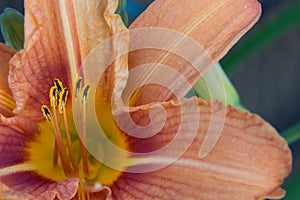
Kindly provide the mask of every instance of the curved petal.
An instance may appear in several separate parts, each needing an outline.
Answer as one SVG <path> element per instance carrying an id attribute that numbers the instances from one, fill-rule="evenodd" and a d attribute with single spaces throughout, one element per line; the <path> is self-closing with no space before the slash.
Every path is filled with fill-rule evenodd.
<path id="1" fill-rule="evenodd" d="M 153 137 L 143 138 L 130 137 L 128 140 L 133 152 L 144 153 L 155 153 L 134 155 L 139 163 L 129 168 L 130 172 L 125 173 L 112 187 L 113 198 L 118 199 L 219 199 L 261 199 L 265 197 L 280 198 L 284 193 L 280 186 L 291 169 L 291 153 L 285 140 L 266 122 L 256 115 L 242 111 L 230 106 L 226 108 L 225 123 L 220 125 L 220 109 L 224 108 L 224 104 L 217 102 L 207 102 L 193 98 L 188 100 L 184 100 L 181 105 L 170 102 L 161 104 L 167 113 L 167 117 L 163 129 Z M 222 127 L 220 138 L 210 153 L 205 158 L 199 158 L 199 152 L 207 134 L 214 134 L 209 132 L 209 127 Z M 131 116 L 137 125 L 144 126 L 151 123 L 148 114 L 150 109 L 158 105 L 147 106 L 132 109 Z M 152 119 L 160 118 L 161 112 L 150 112 Z M 182 148 L 189 140 L 193 140 L 186 150 Z M 154 152 L 167 147 L 160 155 Z M 195 120 L 197 115 L 200 117 L 198 126 Z M 167 161 L 175 159 L 171 166 Z M 130 173 L 143 171 L 149 170 L 145 173 Z M 165 167 L 155 171 L 157 166 Z M 139 128 L 131 126 L 132 131 Z M 128 120 L 124 120 L 123 124 L 128 124 Z M 182 156 L 175 157 L 181 152 Z M 174 139 L 179 135 L 179 139 Z"/>
<path id="2" fill-rule="evenodd" d="M 9 81 L 17 106 L 15 112 L 21 115 L 30 117 L 36 120 L 43 119 L 39 108 L 44 104 L 49 104 L 49 90 L 53 83 L 53 78 L 59 78 L 65 86 L 69 87 L 70 92 L 73 89 L 72 86 L 78 77 L 77 73 L 82 63 L 91 50 L 102 42 L 108 37 L 125 28 L 114 14 L 117 5 L 115 1 L 103 1 L 99 0 L 93 1 L 80 1 L 76 0 L 68 1 L 51 0 L 46 2 L 41 0 L 35 1 L 26 0 L 25 3 L 25 41 L 24 50 L 20 51 L 10 62 L 11 66 Z M 114 77 L 114 73 L 108 75 Z"/>
<path id="3" fill-rule="evenodd" d="M 0 89 L 0 112 L 1 114 L 7 116 L 5 117 L 9 117 L 13 116 L 12 110 L 15 108 L 15 102 L 12 96 L 11 91 L 8 85 L 8 77 L 9 65 L 9 61 L 16 52 L 16 51 L 9 47 L 1 43 L 0 44 L 0 76 L 1 80 Z"/>
<path id="4" fill-rule="evenodd" d="M 91 192 L 90 195 L 90 199 L 101 200 L 112 200 L 111 194 L 111 190 L 110 188 L 105 186 L 101 186 L 101 190 L 97 189 L 97 191 L 95 191 L 87 189 L 87 191 Z"/>
<path id="5" fill-rule="evenodd" d="M 232 46 L 259 18 L 261 11 L 260 4 L 255 0 L 242 0 L 238 1 L 232 0 L 215 0 L 217 1 L 204 0 L 200 2 L 196 0 L 187 1 L 183 0 L 176 1 L 170 0 L 157 0 L 148 7 L 137 19 L 130 27 L 131 31 L 137 28 L 154 27 L 164 28 L 167 30 L 172 30 L 184 34 L 181 38 L 171 37 L 163 37 L 161 33 L 150 37 L 156 39 L 157 43 L 168 44 L 167 50 L 159 50 L 163 48 L 142 49 L 129 53 L 129 59 L 130 69 L 143 64 L 154 63 L 161 63 L 178 71 L 193 85 L 206 70 L 212 65 L 212 61 L 216 62 L 222 58 Z M 172 93 L 161 87 L 151 85 L 149 86 L 144 86 L 135 97 L 134 101 L 134 105 L 140 105 L 156 101 L 165 101 L 170 99 Z M 200 45 L 200 53 L 196 54 L 191 49 L 191 45 L 186 45 L 185 43 L 189 36 Z M 175 49 L 185 49 L 185 52 L 191 51 L 195 55 L 188 60 L 181 55 L 174 55 Z M 149 83 L 153 83 L 152 77 L 154 73 L 160 73 L 154 68 L 149 74 L 140 72 L 141 79 L 149 79 Z M 183 84 L 177 88 L 180 97 L 184 96 L 190 88 L 187 85 Z M 170 86 L 177 83 L 178 77 L 165 74 L 165 78 Z M 135 79 L 139 77 L 131 77 L 129 73 L 129 79 Z M 143 39 L 148 42 L 148 37 Z"/>
<path id="6" fill-rule="evenodd" d="M 50 180 L 44 178 L 31 171 L 29 172 L 20 172 L 0 177 L 1 184 L 0 187 L 0 197 L 7 199 L 12 199 L 29 200 L 33 199 L 46 200 L 52 200 L 56 197 L 60 200 L 69 200 L 74 197 L 77 191 L 78 185 L 78 179 L 69 179 L 64 181 L 58 182 L 54 182 Z"/>
<path id="7" fill-rule="evenodd" d="M 70 85 L 69 81 L 70 77 L 70 72 L 68 68 L 69 63 L 68 62 L 66 46 L 64 41 L 61 22 L 59 18 L 57 5 L 53 1 L 47 3 L 43 1 L 24 1 L 25 11 L 25 39 L 24 50 L 22 50 L 15 55 L 10 62 L 11 66 L 9 80 L 10 86 L 17 105 L 15 112 L 16 114 L 30 117 L 33 119 L 42 119 L 42 114 L 40 111 L 41 105 L 48 104 L 49 94 L 49 90 L 53 83 L 53 78 L 58 78 L 66 85 Z"/>

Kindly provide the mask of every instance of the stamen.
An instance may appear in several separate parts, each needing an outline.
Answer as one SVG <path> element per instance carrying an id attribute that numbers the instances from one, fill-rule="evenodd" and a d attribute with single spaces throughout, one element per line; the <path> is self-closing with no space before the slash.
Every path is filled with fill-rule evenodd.
<path id="1" fill-rule="evenodd" d="M 59 105 L 60 110 L 63 114 L 64 120 L 65 132 L 67 139 L 68 147 L 72 164 L 73 167 L 76 173 L 78 172 L 78 165 L 77 165 L 75 157 L 71 139 L 68 125 L 67 116 L 65 108 L 65 106 L 67 99 L 68 93 L 68 89 L 66 88 L 64 88 L 63 95 L 62 93 L 61 98 L 59 102 L 60 106 Z"/>
<path id="2" fill-rule="evenodd" d="M 89 176 L 89 172 L 88 163 L 87 151 L 84 145 L 82 144 L 86 142 L 85 141 L 81 141 L 80 139 L 80 148 L 82 156 L 83 166 L 84 174 L 87 176 Z"/>
<path id="3" fill-rule="evenodd" d="M 45 105 L 44 104 L 41 108 L 43 114 L 45 118 L 48 122 L 51 122 L 51 116 L 49 108 Z"/>
<path id="4" fill-rule="evenodd" d="M 55 133 L 56 143 L 57 143 L 58 151 L 59 152 L 62 164 L 62 166 L 67 177 L 68 175 L 68 177 L 72 176 L 73 173 L 71 172 L 73 171 L 70 166 L 68 161 L 66 152 L 64 146 L 62 138 L 60 131 L 57 131 L 57 130 L 53 122 L 51 123 Z"/>
<path id="5" fill-rule="evenodd" d="M 56 167 L 57 167 L 58 163 L 58 149 L 56 140 L 55 139 L 54 151 L 53 162 L 53 166 Z"/>
<path id="6" fill-rule="evenodd" d="M 59 79 L 55 78 L 54 81 L 54 83 L 58 91 L 59 96 L 60 95 L 62 91 L 63 87 L 62 83 Z"/>
<path id="7" fill-rule="evenodd" d="M 59 127 L 59 121 L 57 117 L 56 110 L 57 104 L 57 100 L 58 90 L 56 86 L 52 86 L 49 93 L 50 101 L 50 105 L 51 105 L 54 117 L 55 124 L 58 124 Z M 56 167 L 57 167 L 58 159 L 58 148 L 57 150 L 58 146 L 56 141 L 55 139 L 54 151 L 53 162 L 53 166 Z M 59 83 L 59 80 L 57 80 L 57 83 Z"/>
<path id="8" fill-rule="evenodd" d="M 82 103 L 86 103 L 86 99 L 88 94 L 89 88 L 90 90 L 90 86 L 88 84 L 84 89 L 82 99 Z"/>
<path id="9" fill-rule="evenodd" d="M 84 200 L 83 190 L 82 192 L 81 187 L 78 192 L 78 200 Z"/>
<path id="10" fill-rule="evenodd" d="M 90 200 L 90 193 L 88 192 L 86 192 L 87 196 L 87 200 Z"/>
<path id="11" fill-rule="evenodd" d="M 64 118 L 64 123 L 66 131 L 66 134 L 68 146 L 70 156 L 72 164 L 73 167 L 76 173 L 78 173 L 78 165 L 77 165 L 75 157 L 73 148 L 71 139 L 69 130 L 68 125 L 66 113 L 65 109 L 63 112 Z"/>
<path id="12" fill-rule="evenodd" d="M 59 112 L 62 114 L 65 109 L 65 107 L 64 109 L 67 100 L 68 90 L 67 88 L 64 88 L 62 95 L 60 95 L 59 104 Z"/>
<path id="13" fill-rule="evenodd" d="M 76 117 L 77 117 L 79 122 L 81 122 L 81 117 L 80 104 L 80 100 L 76 97 L 78 97 L 79 90 L 80 91 L 82 79 L 80 78 L 79 78 L 76 83 L 76 87 L 74 91 L 74 96 L 75 98 L 73 100 L 76 106 L 75 105 L 76 109 Z M 81 130 L 81 127 L 78 128 Z"/>
<path id="14" fill-rule="evenodd" d="M 82 104 L 82 137 L 80 143 L 80 147 L 82 155 L 83 165 L 84 172 L 87 176 L 89 175 L 88 162 L 87 151 L 84 145 L 82 144 L 86 144 L 86 101 L 88 93 L 90 86 L 88 85 L 84 88 L 83 92 L 82 99 L 83 106 Z"/>
<path id="15" fill-rule="evenodd" d="M 42 109 L 44 116 L 47 120 L 52 126 L 53 130 L 55 134 L 56 144 L 57 144 L 58 152 L 59 152 L 62 164 L 62 166 L 66 175 L 70 177 L 72 175 L 72 171 L 73 171 L 70 166 L 68 162 L 68 161 L 64 146 L 61 133 L 58 126 L 51 119 L 51 113 L 49 109 L 45 104 L 44 106 L 43 104 Z"/>
<path id="16" fill-rule="evenodd" d="M 56 167 L 58 163 L 58 158 L 60 158 L 62 167 L 64 172 L 67 177 L 72 177 L 77 176 L 80 180 L 84 180 L 90 176 L 89 167 L 89 155 L 87 150 L 85 146 L 87 134 L 86 130 L 87 118 L 86 114 L 87 106 L 87 98 L 90 87 L 89 84 L 82 88 L 82 78 L 79 78 L 76 83 L 76 87 L 74 93 L 75 97 L 73 100 L 76 105 L 77 109 L 77 116 L 81 125 L 78 129 L 78 136 L 80 136 L 79 144 L 80 148 L 81 160 L 78 160 L 75 156 L 75 152 L 72 145 L 71 133 L 69 128 L 69 124 L 66 106 L 67 106 L 67 100 L 69 92 L 67 88 L 63 88 L 63 84 L 59 79 L 55 78 L 53 81 L 54 83 L 49 92 L 51 110 L 45 105 L 42 106 L 41 109 L 45 118 L 51 125 L 55 134 L 55 140 L 53 162 L 53 166 Z M 90 194 L 83 189 L 82 189 L 77 192 L 78 199 L 90 199 Z M 81 92 L 81 98 L 76 98 L 80 94 Z M 79 169 L 79 165 L 84 169 L 81 170 Z M 64 141 L 64 133 L 67 141 Z M 61 126 L 60 123 L 63 123 L 64 126 Z M 63 122 L 60 121 L 63 117 Z"/>
<path id="17" fill-rule="evenodd" d="M 57 105 L 57 93 L 58 91 L 56 87 L 54 86 L 52 86 L 49 93 L 50 101 L 51 108 L 52 107 L 56 107 Z"/>
<path id="18" fill-rule="evenodd" d="M 87 189 L 86 191 L 85 185 L 85 181 L 84 179 L 80 179 L 79 187 L 77 193 L 78 200 L 90 200 L 90 193 Z"/>
<path id="19" fill-rule="evenodd" d="M 79 78 L 76 83 L 76 86 L 74 95 L 76 98 L 80 90 L 82 79 L 83 78 Z"/>

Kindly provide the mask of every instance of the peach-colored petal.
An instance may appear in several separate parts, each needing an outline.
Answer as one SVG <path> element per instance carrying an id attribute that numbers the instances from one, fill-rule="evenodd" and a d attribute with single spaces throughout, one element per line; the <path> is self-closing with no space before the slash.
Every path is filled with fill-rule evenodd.
<path id="1" fill-rule="evenodd" d="M 0 113 L 8 117 L 13 115 L 12 110 L 14 109 L 15 105 L 10 89 L 8 86 L 8 77 L 9 65 L 9 61 L 15 53 L 16 51 L 9 47 L 1 43 L 0 44 L 0 76 L 1 80 L 0 89 Z"/>
<path id="2" fill-rule="evenodd" d="M 276 189 L 272 192 L 270 193 L 266 196 L 263 198 L 272 199 L 280 199 L 284 197 L 286 193 L 286 191 L 281 188 L 278 188 Z"/>
<path id="3" fill-rule="evenodd" d="M 130 29 L 149 27 L 156 27 L 165 28 L 169 30 L 177 31 L 192 38 L 202 46 L 206 51 L 213 61 L 217 62 L 225 55 L 230 48 L 259 18 L 261 11 L 260 4 L 255 0 L 217 0 L 213 1 L 209 0 L 204 0 L 200 2 L 197 0 L 189 0 L 191 1 L 181 0 L 176 1 L 170 0 L 157 0 L 148 7 L 145 12 L 140 15 L 137 19 L 130 27 Z M 174 55 L 174 49 L 179 48 L 185 48 L 189 51 L 189 47 L 185 46 L 177 39 L 170 38 L 170 42 L 171 46 L 167 47 L 167 51 L 155 49 L 145 49 L 134 51 L 129 54 L 129 64 L 131 69 L 142 64 L 153 63 L 159 63 L 164 64 L 177 70 L 193 85 L 198 80 L 202 73 L 210 67 L 211 62 L 203 62 L 197 63 L 198 58 L 205 57 L 204 52 L 191 60 L 186 60 L 179 56 Z M 167 92 L 163 87 L 153 86 L 145 86 L 134 99 L 135 105 L 140 105 L 152 102 L 169 100 L 172 97 L 170 92 Z M 183 97 L 189 89 L 187 85 L 181 84 L 178 89 L 181 97 Z M 163 77 L 168 80 L 169 85 L 176 83 L 177 78 L 166 74 Z M 139 74 L 145 79 L 149 78 L 149 82 L 151 82 L 151 77 L 155 72 L 156 69 L 147 74 Z M 157 43 L 165 42 L 161 35 L 157 34 L 156 38 Z M 190 63 L 196 63 L 197 71 Z M 129 76 L 129 78 L 135 79 L 136 77 Z"/>
<path id="4" fill-rule="evenodd" d="M 49 90 L 53 83 L 53 78 L 58 78 L 66 85 L 70 85 L 69 81 L 70 77 L 70 72 L 68 68 L 68 63 L 66 47 L 64 43 L 63 33 L 61 27 L 62 26 L 59 18 L 57 5 L 53 1 L 49 2 L 41 1 L 24 1 L 25 11 L 25 40 L 24 49 L 17 53 L 12 59 L 10 63 L 11 66 L 9 80 L 10 86 L 17 105 L 15 111 L 17 114 L 30 117 L 34 119 L 42 119 L 42 114 L 40 110 L 42 104 L 48 104 L 49 94 Z"/>
<path id="5" fill-rule="evenodd" d="M 182 101 L 181 105 L 170 102 L 161 104 L 167 113 L 167 117 L 163 129 L 153 137 L 143 139 L 130 136 L 128 140 L 133 152 L 143 153 L 143 155 L 133 155 L 140 162 L 129 168 L 127 172 L 112 186 L 113 199 L 207 199 L 238 199 L 260 199 L 265 197 L 280 198 L 284 194 L 280 187 L 284 179 L 289 173 L 291 169 L 291 153 L 285 140 L 266 122 L 258 116 L 229 106 L 225 107 L 222 102 L 207 102 L 199 99 L 194 98 Z M 222 127 L 220 138 L 210 153 L 204 158 L 199 158 L 199 152 L 207 134 L 213 134 L 207 130 L 215 127 Z M 131 112 L 132 119 L 140 126 L 152 125 L 148 115 L 149 111 L 158 105 L 147 105 L 139 108 L 133 108 Z M 159 118 L 163 111 L 151 112 L 150 116 L 154 119 Z M 224 124 L 219 120 L 223 117 L 220 111 L 226 107 L 226 116 Z M 182 147 L 189 143 L 189 141 L 193 141 L 186 151 Z M 133 125 L 130 131 L 141 128 Z M 168 162 L 175 158 L 174 163 L 168 166 Z M 140 132 L 139 138 L 148 132 Z M 129 124 L 128 120 L 124 119 L 123 124 Z M 200 117 L 198 127 L 196 119 Z M 160 153 L 154 152 L 166 148 Z M 165 167 L 156 171 L 157 167 Z M 144 171 L 148 171 L 144 173 L 133 173 Z"/>
<path id="6" fill-rule="evenodd" d="M 59 78 L 63 83 L 72 92 L 72 86 L 78 77 L 77 73 L 82 63 L 90 51 L 110 36 L 111 36 L 126 29 L 120 21 L 118 16 L 114 14 L 117 4 L 117 0 L 111 1 L 103 1 L 99 0 L 91 1 L 80 1 L 76 0 L 70 1 L 62 1 L 58 0 L 44 1 L 40 0 L 34 1 L 25 0 L 25 41 L 24 50 L 20 51 L 11 61 L 11 68 L 9 82 L 17 105 L 15 112 L 21 115 L 30 117 L 36 120 L 42 119 L 40 108 L 42 104 L 48 104 L 49 90 L 53 83 L 53 78 Z M 116 76 L 112 72 L 108 78 Z"/>

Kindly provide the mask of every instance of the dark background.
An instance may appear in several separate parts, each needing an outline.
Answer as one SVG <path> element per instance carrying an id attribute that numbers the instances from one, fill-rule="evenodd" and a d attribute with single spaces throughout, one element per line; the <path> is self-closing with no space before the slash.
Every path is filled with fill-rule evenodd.
<path id="1" fill-rule="evenodd" d="M 229 75 L 240 95 L 242 103 L 251 111 L 259 114 L 281 132 L 296 123 L 300 122 L 300 66 L 299 67 L 300 59 L 299 53 L 300 51 L 300 23 L 284 31 L 278 36 L 274 38 L 270 41 L 263 44 L 244 60 L 240 63 L 237 69 L 229 71 Z M 242 42 L 254 35 L 257 31 L 269 23 L 284 10 L 294 3 L 300 0 L 260 0 L 263 7 L 263 14 L 259 22 L 241 41 Z M 127 9 L 131 22 L 153 0 L 127 0 Z M 294 180 L 300 168 L 300 148 L 299 150 L 300 141 L 291 145 L 293 151 L 294 163 L 293 172 L 288 181 Z M 14 0 L 8 1 L 0 0 L 0 13 L 8 6 L 15 8 L 21 12 L 23 9 L 22 0 Z M 238 44 L 233 48 L 238 48 Z M 2 35 L 0 39 L 2 42 Z"/>

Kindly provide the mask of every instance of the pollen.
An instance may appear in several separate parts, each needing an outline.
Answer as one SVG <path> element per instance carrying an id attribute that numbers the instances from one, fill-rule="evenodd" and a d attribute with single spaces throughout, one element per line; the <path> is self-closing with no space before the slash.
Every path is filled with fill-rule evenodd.
<path id="1" fill-rule="evenodd" d="M 56 107 L 57 105 L 57 93 L 58 91 L 56 87 L 54 86 L 52 86 L 49 93 L 51 107 Z"/>
<path id="2" fill-rule="evenodd" d="M 88 85 L 84 88 L 82 98 L 82 102 L 85 103 L 86 101 L 86 99 L 88 95 L 88 90 L 89 92 L 90 86 Z"/>
<path id="3" fill-rule="evenodd" d="M 63 86 L 61 81 L 59 79 L 55 78 L 54 81 L 55 87 L 57 88 L 58 92 L 59 96 L 62 91 Z"/>
<path id="4" fill-rule="evenodd" d="M 60 94 L 59 105 L 59 112 L 62 114 L 65 109 L 65 107 L 67 99 L 68 93 L 68 89 L 66 88 L 65 87 L 61 96 Z"/>
<path id="5" fill-rule="evenodd" d="M 45 105 L 44 104 L 41 108 L 42 112 L 44 116 L 48 122 L 51 122 L 51 116 L 49 108 Z"/>
<path id="6" fill-rule="evenodd" d="M 76 98 L 79 92 L 81 87 L 81 83 L 82 79 L 80 77 L 76 82 L 75 93 L 74 95 Z"/>

